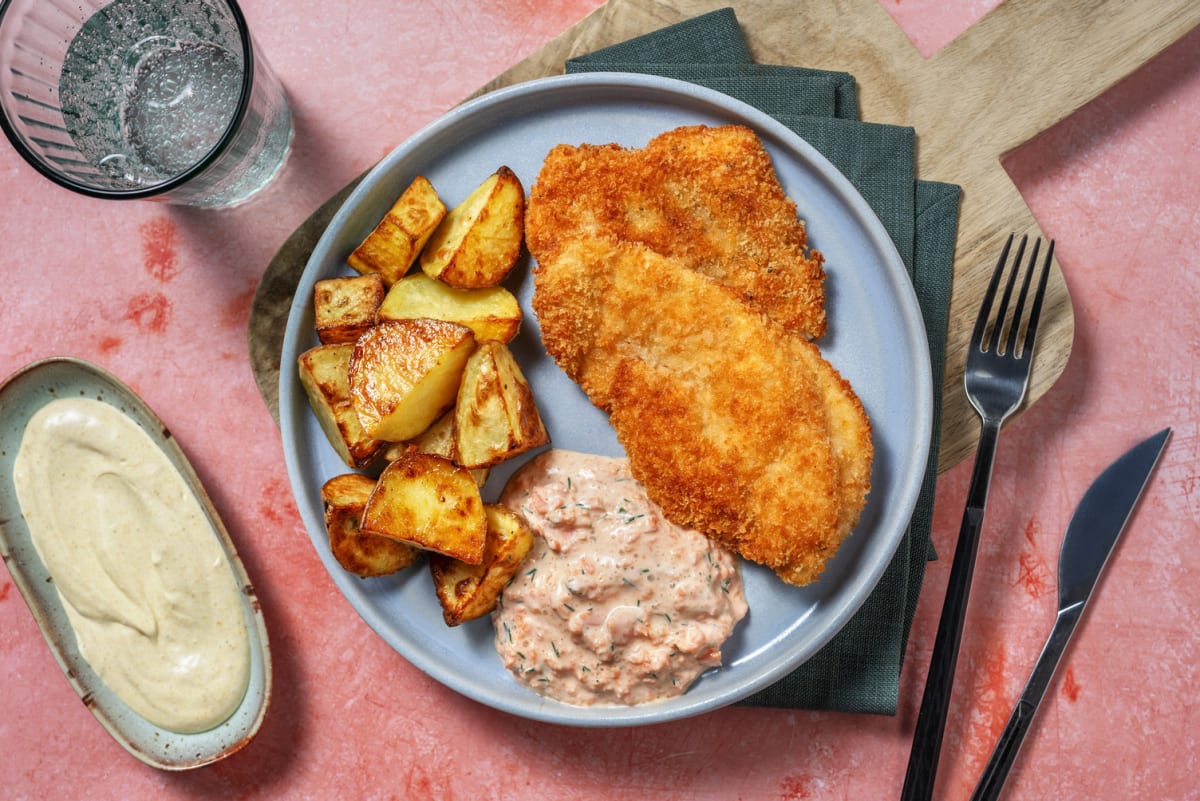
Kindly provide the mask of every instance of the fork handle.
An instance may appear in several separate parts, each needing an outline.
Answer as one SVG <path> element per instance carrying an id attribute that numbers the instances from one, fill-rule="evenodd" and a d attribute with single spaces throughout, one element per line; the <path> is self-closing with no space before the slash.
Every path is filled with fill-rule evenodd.
<path id="1" fill-rule="evenodd" d="M 927 801 L 932 796 L 959 651 L 963 627 L 1000 427 L 1000 422 L 984 419 L 964 512 L 921 705 L 915 729 L 912 747 L 901 797 L 902 801 Z"/>

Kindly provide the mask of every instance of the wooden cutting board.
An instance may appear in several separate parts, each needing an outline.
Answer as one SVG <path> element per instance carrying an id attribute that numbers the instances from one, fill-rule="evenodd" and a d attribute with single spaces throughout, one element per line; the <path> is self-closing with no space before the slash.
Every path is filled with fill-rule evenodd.
<path id="1" fill-rule="evenodd" d="M 1000 163 L 1004 155 L 1076 111 L 1200 23 L 1200 2 L 1190 0 L 1007 0 L 932 58 L 924 60 L 877 0 L 758 0 L 732 4 L 757 62 L 846 71 L 857 77 L 862 120 L 911 126 L 918 132 L 918 177 L 960 184 L 964 188 L 948 332 L 940 470 L 945 471 L 974 450 L 979 424 L 961 389 L 967 344 L 980 298 L 1005 238 L 1010 232 L 1040 234 L 1035 220 Z M 563 73 L 564 60 L 732 3 L 699 0 L 612 0 L 533 55 L 482 88 L 482 92 L 534 78 Z M 287 306 L 305 259 L 348 189 L 324 205 L 293 234 L 269 267 L 256 297 L 250 328 L 251 356 L 260 388 L 276 415 L 278 361 Z M 1063 372 L 1071 349 L 1075 321 L 1066 284 L 1056 264 L 1051 277 L 1026 408 L 1043 395 Z"/>

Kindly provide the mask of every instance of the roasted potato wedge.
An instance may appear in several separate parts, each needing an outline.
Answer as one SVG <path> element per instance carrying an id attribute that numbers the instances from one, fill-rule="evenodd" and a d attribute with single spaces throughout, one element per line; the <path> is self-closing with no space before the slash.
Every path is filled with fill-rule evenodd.
<path id="1" fill-rule="evenodd" d="M 474 336 L 469 328 L 454 323 L 429 319 L 411 319 L 379 323 L 361 335 L 354 345 L 349 368 L 349 389 L 351 401 L 366 434 L 377 439 L 395 442 L 411 439 L 421 433 L 454 403 L 466 361 L 475 348 Z"/>
<path id="2" fill-rule="evenodd" d="M 454 462 L 453 410 L 447 412 L 427 429 L 415 438 L 404 443 L 390 443 L 385 446 L 382 457 L 389 462 L 397 459 L 405 452 L 411 449 L 426 453 L 442 456 Z M 470 471 L 480 489 L 485 485 L 489 472 L 488 468 L 477 468 Z"/>
<path id="3" fill-rule="evenodd" d="M 350 395 L 349 368 L 354 348 L 353 344 L 317 345 L 298 356 L 298 373 L 311 407 L 331 445 L 348 467 L 362 468 L 370 464 L 381 451 L 384 444 L 365 431 L 352 404 Z"/>
<path id="4" fill-rule="evenodd" d="M 456 289 L 421 272 L 416 272 L 397 281 L 388 291 L 378 310 L 378 319 L 382 321 L 428 317 L 462 324 L 472 329 L 477 341 L 497 340 L 508 343 L 517 335 L 522 319 L 522 312 L 517 298 L 505 288 L 496 286 L 473 289 Z"/>
<path id="5" fill-rule="evenodd" d="M 440 553 L 470 564 L 481 564 L 485 550 L 487 522 L 479 489 L 469 472 L 443 457 L 408 450 L 383 470 L 365 506 L 361 526 L 363 532 L 387 537 L 421 549 Z"/>
<path id="6" fill-rule="evenodd" d="M 537 409 L 530 387 L 511 352 L 502 342 L 490 341 L 480 345 L 467 361 L 463 374 L 454 413 L 455 461 L 468 468 L 491 466 L 549 441 L 549 437 Z"/>
<path id="7" fill-rule="evenodd" d="M 353 343 L 359 336 L 376 323 L 376 312 L 387 295 L 380 275 L 367 275 L 324 279 L 316 282 L 314 289 L 314 308 L 316 333 L 322 344 Z"/>
<path id="8" fill-rule="evenodd" d="M 518 177 L 508 167 L 502 166 L 445 216 L 428 241 L 419 259 L 422 272 L 456 288 L 479 288 L 498 285 L 515 266 L 520 255 L 524 238 L 524 189 Z"/>
<path id="9" fill-rule="evenodd" d="M 431 183 L 422 176 L 417 176 L 371 233 L 347 258 L 347 263 L 361 274 L 379 274 L 386 285 L 391 286 L 408 271 L 431 236 L 446 215 L 446 209 Z"/>
<path id="10" fill-rule="evenodd" d="M 430 568 L 436 593 L 447 625 L 452 626 L 483 616 L 494 609 L 501 592 L 515 573 L 533 544 L 533 535 L 520 517 L 505 507 L 495 504 L 485 504 L 487 523 L 486 542 L 481 564 L 473 565 L 439 554 L 430 555 Z"/>
<path id="11" fill-rule="evenodd" d="M 422 551 L 404 543 L 385 537 L 361 532 L 361 520 L 367 501 L 377 482 L 362 474 L 352 473 L 334 476 L 322 486 L 321 495 L 324 511 L 324 518 L 332 554 L 345 570 L 362 577 L 372 577 L 392 574 L 413 564 L 421 556 Z"/>

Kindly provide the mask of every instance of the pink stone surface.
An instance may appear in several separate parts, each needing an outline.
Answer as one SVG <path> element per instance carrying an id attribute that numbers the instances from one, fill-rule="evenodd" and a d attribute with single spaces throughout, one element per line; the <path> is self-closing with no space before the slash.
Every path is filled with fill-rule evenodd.
<path id="1" fill-rule="evenodd" d="M 937 52 L 967 28 L 1000 4 L 1002 0 L 913 0 L 880 0 L 880 4 L 893 18 L 906 34 L 916 49 L 923 57 L 928 58 Z"/>
<path id="2" fill-rule="evenodd" d="M 485 708 L 442 687 L 399 658 L 358 618 L 330 581 L 300 524 L 283 465 L 280 436 L 254 385 L 245 342 L 249 307 L 262 270 L 284 239 L 321 201 L 413 132 L 599 5 L 598 0 L 496 0 L 448 5 L 425 0 L 341 4 L 301 0 L 245 0 L 244 9 L 259 43 L 289 89 L 296 117 L 296 147 L 283 177 L 249 206 L 219 213 L 79 198 L 38 178 L 8 146 L 0 147 L 1 376 L 39 357 L 69 354 L 96 362 L 129 382 L 164 419 L 193 460 L 231 531 L 263 600 L 275 665 L 275 698 L 261 734 L 247 749 L 218 764 L 183 774 L 159 773 L 128 756 L 84 708 L 63 678 L 7 572 L 0 572 L 0 796 L 9 799 L 261 798 L 282 799 L 851 799 L 896 797 L 899 792 L 971 466 L 962 464 L 941 477 L 933 537 L 944 558 L 930 565 L 901 682 L 902 711 L 894 717 L 731 708 L 679 723 L 636 729 L 578 730 L 530 722 Z M 1200 32 L 1195 31 L 1136 74 L 1012 155 L 1005 164 L 1056 249 L 1075 302 L 1077 326 L 1073 358 L 1058 385 L 1002 436 L 936 798 L 966 800 L 1052 623 L 1058 546 L 1073 507 L 1096 473 L 1131 443 L 1170 424 L 1174 439 L 1064 662 L 1009 784 L 1013 799 L 1197 799 L 1200 752 L 1196 707 L 1200 586 L 1199 376 L 1200 194 Z M 934 52 L 995 4 L 881 1 L 925 56 Z"/>

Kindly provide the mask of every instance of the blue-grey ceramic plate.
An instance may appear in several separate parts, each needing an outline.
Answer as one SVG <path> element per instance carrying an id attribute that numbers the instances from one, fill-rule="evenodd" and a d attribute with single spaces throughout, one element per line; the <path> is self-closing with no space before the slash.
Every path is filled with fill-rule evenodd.
<path id="1" fill-rule="evenodd" d="M 365 177 L 330 223 L 304 270 L 290 313 L 281 359 L 280 414 L 287 468 L 300 511 L 315 546 L 337 586 L 368 624 L 406 659 L 444 684 L 485 704 L 533 719 L 584 726 L 639 725 L 680 718 L 724 706 L 776 681 L 810 657 L 843 626 L 872 590 L 896 549 L 912 513 L 929 449 L 932 389 L 926 339 L 918 304 L 900 257 L 878 219 L 846 179 L 806 142 L 766 115 L 727 96 L 688 83 L 640 75 L 590 74 L 541 79 L 495 92 L 462 105 L 425 128 L 390 154 Z M 861 522 L 818 582 L 804 588 L 787 587 L 767 571 L 749 563 L 744 569 L 750 613 L 723 649 L 724 666 L 705 675 L 682 697 L 634 708 L 576 708 L 542 698 L 512 680 L 493 651 L 491 622 L 484 618 L 451 630 L 443 623 L 427 570 L 418 567 L 390 577 L 362 580 L 343 571 L 329 553 L 319 492 L 324 480 L 346 470 L 326 440 L 307 403 L 296 374 L 296 357 L 314 344 L 312 298 L 316 280 L 350 273 L 345 260 L 417 174 L 427 176 L 450 207 L 503 164 L 513 169 L 529 190 L 549 149 L 560 143 L 609 143 L 640 146 L 659 133 L 685 124 L 745 124 L 758 133 L 808 229 L 810 243 L 826 255 L 830 334 L 820 343 L 828 359 L 853 383 L 874 423 L 876 454 L 872 492 Z M 512 347 L 532 385 L 555 447 L 613 455 L 622 454 L 607 420 L 545 354 L 530 303 L 532 284 L 528 259 L 505 283 L 521 299 L 526 319 Z M 524 458 L 493 471 L 484 498 L 492 498 Z"/>
<path id="2" fill-rule="evenodd" d="M 98 367 L 76 359 L 56 358 L 35 362 L 12 375 L 0 387 L 0 554 L 35 618 L 46 641 L 72 687 L 107 731 L 134 756 L 152 766 L 166 770 L 183 770 L 210 764 L 242 749 L 257 733 L 269 704 L 272 674 L 265 623 L 255 593 L 228 533 L 186 457 L 163 423 L 128 386 Z M 109 403 L 141 427 L 162 450 L 193 490 L 228 558 L 241 590 L 246 629 L 250 638 L 251 673 L 246 695 L 230 719 L 208 731 L 186 735 L 164 729 L 141 718 L 107 687 L 81 655 L 58 592 L 31 539 L 20 509 L 12 479 L 14 461 L 28 420 L 49 401 L 68 397 L 84 397 Z"/>

